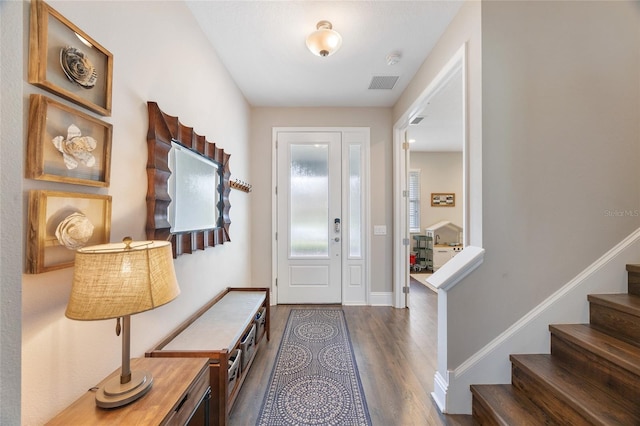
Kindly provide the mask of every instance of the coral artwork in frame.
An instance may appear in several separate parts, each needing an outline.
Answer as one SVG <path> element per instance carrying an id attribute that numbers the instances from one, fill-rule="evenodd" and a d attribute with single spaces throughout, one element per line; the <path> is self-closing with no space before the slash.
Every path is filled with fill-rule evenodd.
<path id="1" fill-rule="evenodd" d="M 75 256 L 75 251 L 79 248 L 87 246 L 101 244 L 109 242 L 111 219 L 111 195 L 86 194 L 43 190 L 30 190 L 29 195 L 28 226 L 26 264 L 26 273 L 36 274 L 73 266 Z"/>
<path id="2" fill-rule="evenodd" d="M 113 55 L 87 34 L 42 0 L 33 0 L 31 4 L 30 21 L 28 82 L 104 116 L 111 116 Z"/>
<path id="3" fill-rule="evenodd" d="M 42 95 L 32 94 L 30 98 L 29 123 L 27 149 L 26 178 L 102 187 L 109 187 L 110 171 L 112 125 Z"/>

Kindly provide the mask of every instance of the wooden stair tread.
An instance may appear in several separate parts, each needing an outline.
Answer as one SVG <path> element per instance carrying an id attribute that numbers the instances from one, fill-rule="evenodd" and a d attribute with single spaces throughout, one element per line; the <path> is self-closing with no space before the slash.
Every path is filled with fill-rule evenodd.
<path id="1" fill-rule="evenodd" d="M 600 331 L 594 328 L 589 324 L 557 324 L 549 326 L 550 332 L 568 341 L 617 365 L 633 374 L 640 376 L 640 347 L 627 343 L 608 334 Z"/>
<path id="2" fill-rule="evenodd" d="M 640 395 L 640 264 L 626 264 L 627 276 L 627 293 L 609 294 L 590 294 L 586 297 L 589 304 L 589 324 L 549 324 L 551 338 L 551 354 L 510 354 L 512 369 L 511 385 L 471 385 L 473 399 L 473 417 L 475 421 L 492 426 L 573 424 L 608 425 L 640 425 L 640 404 L 636 403 Z"/>
<path id="3" fill-rule="evenodd" d="M 633 272 L 640 273 L 640 264 L 627 264 L 626 267 L 627 272 Z"/>
<path id="4" fill-rule="evenodd" d="M 496 423 L 507 426 L 510 425 L 554 425 L 555 423 L 550 420 L 542 410 L 513 386 L 509 384 L 497 384 L 495 385 L 471 385 L 471 391 L 474 397 L 480 402 L 491 412 Z"/>
<path id="5" fill-rule="evenodd" d="M 640 296 L 624 293 L 620 294 L 591 294 L 587 296 L 589 302 L 595 304 L 606 306 L 626 313 L 640 317 Z"/>
<path id="6" fill-rule="evenodd" d="M 638 407 L 634 407 L 636 412 L 631 412 L 633 406 L 626 406 L 606 392 L 606 389 L 601 389 L 585 382 L 564 367 L 571 368 L 554 359 L 548 354 L 532 354 L 530 355 L 511 355 L 510 358 L 513 365 L 530 375 L 536 377 L 544 383 L 554 397 L 572 408 L 582 416 L 596 424 L 638 424 L 640 417 Z"/>

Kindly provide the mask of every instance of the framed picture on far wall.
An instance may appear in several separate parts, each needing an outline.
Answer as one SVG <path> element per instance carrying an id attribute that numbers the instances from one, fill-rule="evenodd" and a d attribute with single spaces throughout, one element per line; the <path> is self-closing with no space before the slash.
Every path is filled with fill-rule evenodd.
<path id="1" fill-rule="evenodd" d="M 451 207 L 455 206 L 455 193 L 431 193 L 431 206 L 436 207 Z"/>
<path id="2" fill-rule="evenodd" d="M 104 116 L 111 116 L 113 55 L 83 31 L 42 0 L 32 0 L 30 18 L 29 53 L 28 82 L 56 94 L 68 100 Z"/>
<path id="3" fill-rule="evenodd" d="M 30 190 L 29 195 L 28 225 L 26 266 L 26 273 L 36 274 L 72 266 L 75 259 L 75 250 L 87 246 L 108 243 L 110 238 L 111 214 L 111 196 L 105 195 L 73 193 L 67 192 L 39 190 Z"/>
<path id="4" fill-rule="evenodd" d="M 112 125 L 39 94 L 31 94 L 30 99 L 26 173 L 26 178 L 102 187 L 108 187 L 110 182 L 110 166 L 112 135 Z"/>

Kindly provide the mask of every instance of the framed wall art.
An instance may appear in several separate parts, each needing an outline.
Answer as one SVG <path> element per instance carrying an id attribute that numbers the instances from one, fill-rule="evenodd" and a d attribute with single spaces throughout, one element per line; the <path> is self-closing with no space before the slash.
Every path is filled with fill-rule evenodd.
<path id="1" fill-rule="evenodd" d="M 192 127 L 184 126 L 176 116 L 168 115 L 161 110 L 156 102 L 148 101 L 149 126 L 147 137 L 148 152 L 147 173 L 148 182 L 147 201 L 147 220 L 146 224 L 147 238 L 151 240 L 168 240 L 172 242 L 173 253 L 174 257 L 215 246 L 230 241 L 230 175 L 230 155 L 215 143 L 208 142 L 205 136 L 197 134 Z M 200 224 L 194 226 L 193 216 L 187 213 L 181 229 L 177 231 L 175 217 L 185 215 L 185 209 L 193 208 L 179 205 L 182 199 L 195 197 L 202 199 L 208 197 L 215 199 L 215 205 L 209 205 L 210 212 L 198 212 L 195 218 Z M 187 162 L 185 167 L 176 167 L 176 148 L 186 151 L 198 158 L 200 175 L 194 174 L 195 168 Z M 173 184 L 178 180 L 184 182 L 192 181 L 199 183 L 200 187 L 190 194 L 185 185 Z M 199 182 L 207 182 L 203 187 Z M 202 203 L 198 208 L 202 210 Z"/>
<path id="2" fill-rule="evenodd" d="M 436 207 L 451 207 L 455 206 L 455 193 L 431 193 L 431 206 Z"/>
<path id="3" fill-rule="evenodd" d="M 104 116 L 111 116 L 111 104 L 113 55 L 83 31 L 42 0 L 33 0 L 31 4 L 30 23 L 28 81 L 33 84 Z"/>
<path id="4" fill-rule="evenodd" d="M 30 98 L 29 121 L 27 149 L 26 178 L 102 187 L 108 187 L 110 182 L 110 167 L 112 132 L 112 125 L 39 94 L 32 94 Z"/>
<path id="5" fill-rule="evenodd" d="M 31 190 L 29 194 L 28 229 L 26 263 L 26 273 L 36 274 L 72 266 L 75 258 L 75 252 L 78 248 L 98 244 L 108 243 L 110 238 L 111 212 L 111 195 L 86 194 L 41 190 Z"/>

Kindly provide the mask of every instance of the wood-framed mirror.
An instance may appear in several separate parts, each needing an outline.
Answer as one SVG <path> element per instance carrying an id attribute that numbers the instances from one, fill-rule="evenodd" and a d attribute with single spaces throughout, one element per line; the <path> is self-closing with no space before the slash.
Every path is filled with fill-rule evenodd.
<path id="1" fill-rule="evenodd" d="M 161 111 L 156 102 L 148 103 L 149 126 L 147 135 L 148 153 L 147 174 L 148 178 L 146 231 L 148 240 L 168 240 L 172 242 L 174 258 L 182 254 L 190 253 L 230 241 L 229 230 L 231 222 L 229 216 L 230 205 L 229 201 L 230 185 L 229 155 L 202 136 L 195 133 L 193 129 L 180 123 L 178 117 L 171 116 Z"/>

